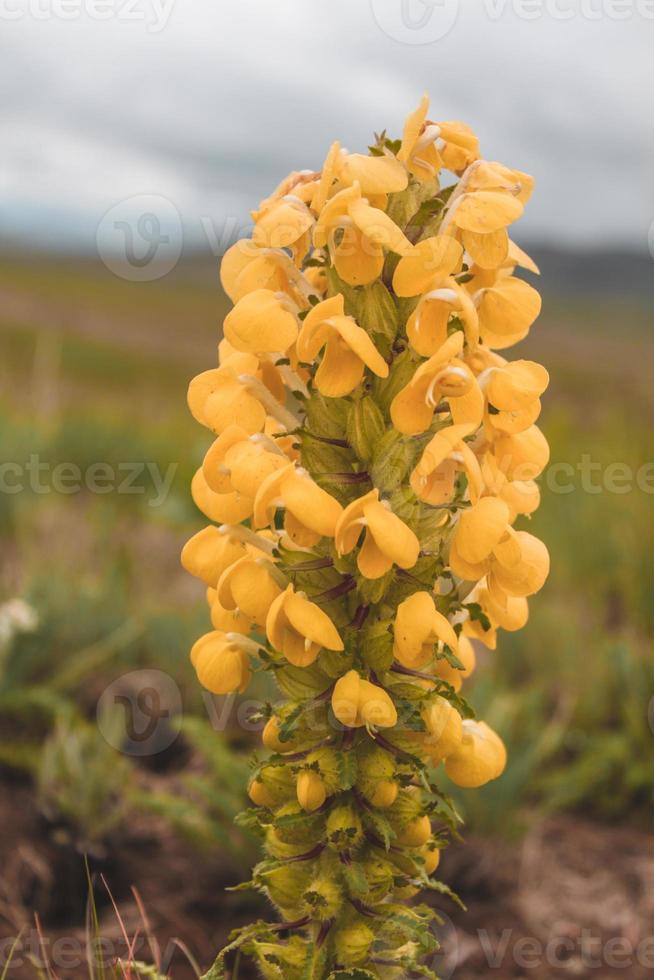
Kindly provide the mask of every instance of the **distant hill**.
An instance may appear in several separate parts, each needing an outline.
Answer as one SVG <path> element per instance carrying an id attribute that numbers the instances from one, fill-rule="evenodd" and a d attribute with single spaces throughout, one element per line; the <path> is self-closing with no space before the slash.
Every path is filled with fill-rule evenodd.
<path id="1" fill-rule="evenodd" d="M 520 243 L 537 262 L 541 270 L 539 290 L 547 295 L 626 297 L 639 304 L 654 302 L 654 259 L 646 252 L 601 249 L 564 249 L 536 243 Z M 103 268 L 98 256 L 91 252 L 39 251 L 22 243 L 6 241 L 0 237 L 0 263 L 3 257 L 54 263 L 64 261 L 69 266 L 76 263 L 81 269 Z M 219 260 L 207 249 L 187 249 L 170 279 L 194 280 L 206 284 L 218 281 L 216 271 Z"/>
<path id="2" fill-rule="evenodd" d="M 619 296 L 626 295 L 633 299 L 654 301 L 654 259 L 651 255 L 636 252 L 599 250 L 564 250 L 535 244 L 525 247 L 541 268 L 540 290 L 550 294 Z"/>

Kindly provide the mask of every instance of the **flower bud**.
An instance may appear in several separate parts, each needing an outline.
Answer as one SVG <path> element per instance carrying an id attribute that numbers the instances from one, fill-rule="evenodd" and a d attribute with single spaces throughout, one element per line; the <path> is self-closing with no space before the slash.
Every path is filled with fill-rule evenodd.
<path id="1" fill-rule="evenodd" d="M 432 833 L 431 824 L 428 816 L 422 816 L 414 819 L 404 826 L 399 832 L 397 836 L 397 843 L 403 846 L 416 847 L 423 845 L 430 839 Z"/>
<path id="2" fill-rule="evenodd" d="M 297 798 L 300 805 L 306 812 L 312 812 L 320 808 L 325 801 L 326 797 L 326 787 L 320 775 L 313 770 L 305 770 L 299 773 L 297 780 Z"/>
<path id="3" fill-rule="evenodd" d="M 275 832 L 278 839 L 285 843 L 297 843 L 314 844 L 320 839 L 322 820 L 321 816 L 313 816 L 306 813 L 297 801 L 291 801 L 278 809 L 275 814 Z M 281 818 L 288 818 L 279 824 L 276 822 Z"/>
<path id="4" fill-rule="evenodd" d="M 394 872 L 393 865 L 384 859 L 371 855 L 362 862 L 362 868 L 368 887 L 368 892 L 365 898 L 366 903 L 375 904 L 383 900 L 389 893 L 393 886 Z"/>
<path id="5" fill-rule="evenodd" d="M 361 920 L 351 924 L 342 926 L 335 934 L 334 939 L 337 960 L 345 966 L 351 966 L 365 961 L 375 937 L 371 928 Z"/>
<path id="6" fill-rule="evenodd" d="M 312 917 L 322 921 L 332 920 L 338 915 L 343 903 L 343 899 L 341 890 L 332 877 L 322 876 L 310 883 L 303 896 L 303 907 Z"/>
<path id="7" fill-rule="evenodd" d="M 255 805 L 265 807 L 270 807 L 274 806 L 276 801 L 260 779 L 250 780 L 247 791 L 250 799 Z"/>
<path id="8" fill-rule="evenodd" d="M 335 806 L 328 815 L 326 825 L 326 835 L 328 846 L 341 853 L 346 853 L 359 845 L 362 839 L 363 832 L 360 817 L 350 804 Z"/>
<path id="9" fill-rule="evenodd" d="M 262 880 L 265 885 L 267 893 L 271 901 L 281 910 L 284 915 L 297 916 L 301 910 L 302 898 L 310 879 L 310 868 L 305 867 L 304 863 L 297 863 L 290 865 L 276 868 L 262 876 Z"/>

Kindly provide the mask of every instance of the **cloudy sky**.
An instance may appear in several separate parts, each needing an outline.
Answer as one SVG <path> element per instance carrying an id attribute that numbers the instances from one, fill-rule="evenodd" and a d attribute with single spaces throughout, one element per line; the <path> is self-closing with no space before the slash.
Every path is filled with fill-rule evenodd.
<path id="1" fill-rule="evenodd" d="M 646 251 L 654 210 L 654 2 L 647 0 L 400 0 L 0 0 L 0 79 L 5 106 L 0 122 L 0 233 L 50 245 L 93 247 L 98 225 L 107 210 L 144 194 L 169 203 L 181 216 L 188 242 L 212 239 L 214 249 L 246 223 L 248 210 L 290 170 L 319 166 L 331 140 L 338 137 L 349 150 L 365 148 L 374 129 L 400 134 L 403 118 L 426 90 L 432 95 L 432 119 L 463 118 L 479 132 L 484 155 L 536 174 L 538 191 L 522 224 L 522 237 L 575 245 L 610 244 Z"/>

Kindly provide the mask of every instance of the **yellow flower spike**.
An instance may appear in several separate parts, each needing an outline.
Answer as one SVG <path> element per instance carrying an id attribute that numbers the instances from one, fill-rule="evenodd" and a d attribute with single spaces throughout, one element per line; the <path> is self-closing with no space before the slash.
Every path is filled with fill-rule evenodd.
<path id="1" fill-rule="evenodd" d="M 276 509 L 281 506 L 291 513 L 297 522 L 305 529 L 321 536 L 334 537 L 337 523 L 343 512 L 341 505 L 329 494 L 317 485 L 302 468 L 290 464 L 286 467 L 270 474 L 261 484 L 254 502 L 254 526 L 258 528 L 273 525 Z"/>
<path id="2" fill-rule="evenodd" d="M 483 417 L 484 403 L 482 392 L 470 368 L 456 355 L 462 350 L 463 334 L 457 331 L 445 341 L 438 351 L 418 368 L 410 382 L 396 395 L 391 404 L 391 417 L 394 427 L 400 432 L 407 435 L 419 434 L 429 428 L 432 422 L 435 409 L 442 400 L 447 401 L 454 423 L 458 425 L 472 425 L 473 430 L 479 425 Z"/>
<path id="3" fill-rule="evenodd" d="M 284 655 L 289 662 L 296 666 L 308 666 L 315 661 L 322 648 L 338 651 L 344 650 L 343 641 L 329 616 L 317 605 L 313 603 L 302 593 L 296 593 L 292 584 L 287 587 L 271 604 L 266 620 L 266 634 L 273 648 Z"/>
<path id="4" fill-rule="evenodd" d="M 354 153 L 343 155 L 340 160 L 337 167 L 337 174 L 340 181 L 345 185 L 352 185 L 357 181 L 363 195 L 382 195 L 404 190 L 408 183 L 408 176 L 405 167 L 396 157 L 389 153 L 379 156 L 372 156 Z"/>
<path id="5" fill-rule="evenodd" d="M 379 491 L 375 489 L 361 498 L 352 502 L 343 512 L 336 527 L 335 544 L 340 555 L 348 554 L 354 549 L 364 528 L 365 532 L 364 543 L 357 556 L 358 569 L 364 577 L 372 579 L 381 577 L 395 564 L 404 569 L 412 568 L 418 559 L 420 544 L 414 532 L 399 518 L 392 511 L 387 503 L 379 500 Z"/>
<path id="6" fill-rule="evenodd" d="M 386 378 L 389 372 L 388 366 L 364 329 L 358 326 L 353 318 L 344 314 L 344 297 L 340 293 L 314 306 L 305 319 L 298 338 L 297 347 L 298 358 L 302 361 L 313 361 L 324 346 L 325 352 L 315 376 L 315 385 L 325 397 L 341 397 L 349 394 L 360 384 L 367 366 L 377 377 Z"/>
<path id="7" fill-rule="evenodd" d="M 479 330 L 482 341 L 492 349 L 503 349 L 516 343 L 527 335 L 531 326 L 541 311 L 541 298 L 537 291 L 523 280 L 510 276 L 497 277 L 496 282 L 475 295 L 479 320 Z"/>
<path id="8" fill-rule="evenodd" d="M 456 633 L 446 617 L 437 611 L 433 598 L 428 592 L 422 591 L 413 594 L 398 605 L 394 628 L 394 653 L 397 660 L 405 666 L 411 668 L 420 667 L 432 660 L 435 652 L 434 647 L 437 642 L 441 641 L 455 653 L 458 645 Z"/>
<path id="9" fill-rule="evenodd" d="M 459 748 L 446 759 L 445 767 L 448 777 L 457 785 L 464 788 L 477 788 L 500 776 L 506 765 L 506 750 L 501 739 L 486 723 L 467 719 L 463 723 L 463 736 Z"/>
<path id="10" fill-rule="evenodd" d="M 220 533 L 219 529 L 210 525 L 195 534 L 184 546 L 181 553 L 181 564 L 190 574 L 201 579 L 209 586 L 215 589 L 218 579 L 224 570 L 238 560 L 246 555 L 246 550 L 241 542 L 233 540 L 228 536 Z"/>
<path id="11" fill-rule="evenodd" d="M 434 122 L 426 96 L 405 123 L 401 146 L 382 135 L 368 156 L 331 145 L 320 171 L 293 171 L 253 213 L 253 239 L 241 239 L 224 256 L 219 275 L 233 304 L 218 349 L 218 366 L 192 379 L 188 399 L 192 414 L 215 435 L 192 485 L 193 500 L 221 528 L 205 528 L 183 549 L 182 564 L 205 582 L 213 631 L 197 640 L 191 655 L 201 683 L 220 694 L 244 689 L 254 664 L 262 660 L 282 694 L 263 729 L 262 742 L 277 758 L 261 765 L 247 788 L 254 805 L 265 807 L 265 862 L 253 875 L 291 929 L 286 943 L 253 939 L 252 958 L 268 973 L 302 970 L 307 943 L 318 941 L 324 975 L 374 958 L 419 973 L 419 944 L 390 945 L 383 926 L 438 866 L 444 828 L 434 837 L 430 819 L 438 789 L 421 789 L 420 764 L 439 765 L 461 786 L 478 786 L 500 774 L 507 758 L 500 738 L 482 723 L 461 720 L 456 693 L 474 669 L 476 641 L 494 650 L 503 631 L 519 630 L 529 618 L 528 598 L 543 585 L 550 566 L 546 547 L 517 523 L 539 505 L 537 477 L 548 461 L 548 446 L 536 423 L 549 376 L 535 361 L 505 359 L 504 350 L 526 336 L 540 309 L 540 297 L 516 270 L 539 271 L 509 235 L 534 187 L 529 174 L 480 158 L 477 136 L 461 121 Z M 391 853 L 364 829 L 375 812 L 387 819 L 392 835 Z M 342 925 L 353 881 L 358 884 L 353 923 Z M 440 169 L 455 175 L 454 185 L 440 194 Z M 375 912 L 379 928 L 364 925 L 366 912 Z M 364 476 L 371 490 L 353 500 Z M 383 354 L 374 344 L 378 329 L 384 337 Z M 432 216 L 420 232 L 418 211 Z M 336 498 L 321 488 L 334 478 Z"/>
<path id="12" fill-rule="evenodd" d="M 257 289 L 242 297 L 228 314 L 224 322 L 225 337 L 239 351 L 256 354 L 271 353 L 288 350 L 296 341 L 298 332 L 298 322 L 296 314 L 290 310 L 291 301 L 284 293 L 276 293 L 269 289 Z"/>
<path id="13" fill-rule="evenodd" d="M 452 499 L 457 474 L 462 471 L 466 474 L 471 499 L 473 503 L 478 499 L 484 486 L 484 480 L 479 462 L 476 456 L 463 440 L 474 431 L 474 424 L 461 424 L 448 426 L 437 432 L 426 446 L 420 459 L 410 476 L 410 484 L 417 497 L 424 502 L 437 506 L 448 502 Z"/>
<path id="14" fill-rule="evenodd" d="M 305 812 L 312 812 L 319 809 L 325 801 L 327 796 L 326 788 L 322 779 L 318 773 L 312 770 L 304 770 L 298 774 L 297 783 L 297 798 L 300 805 Z"/>
<path id="15" fill-rule="evenodd" d="M 188 391 L 188 404 L 195 419 L 219 435 L 231 425 L 237 424 L 250 433 L 260 432 L 266 421 L 266 412 L 262 405 L 240 382 L 232 370 L 225 366 L 204 372 L 191 381 Z"/>
<path id="16" fill-rule="evenodd" d="M 314 217 L 305 203 L 297 195 L 291 194 L 282 198 L 257 218 L 252 234 L 252 239 L 255 245 L 261 248 L 283 249 L 295 246 L 306 233 L 311 229 L 314 223 Z"/>
<path id="17" fill-rule="evenodd" d="M 456 692 L 460 691 L 464 681 L 473 673 L 476 665 L 476 656 L 473 644 L 468 636 L 461 634 L 458 639 L 458 644 L 455 652 L 458 659 L 463 665 L 463 669 L 454 668 L 445 658 L 438 660 L 434 668 L 435 675 L 450 684 Z M 479 599 L 483 609 L 487 608 Z"/>
<path id="18" fill-rule="evenodd" d="M 192 648 L 190 657 L 201 685 L 213 694 L 226 694 L 244 691 L 248 686 L 251 675 L 248 655 L 223 633 L 214 631 L 199 638 Z"/>
<path id="19" fill-rule="evenodd" d="M 264 626 L 270 607 L 282 590 L 273 577 L 266 562 L 245 556 L 229 566 L 221 575 L 217 583 L 217 599 L 226 610 L 238 610 L 258 625 Z"/>
<path id="20" fill-rule="evenodd" d="M 423 743 L 424 750 L 430 757 L 433 763 L 437 764 L 452 754 L 461 743 L 463 732 L 461 716 L 449 701 L 442 697 L 436 696 L 428 704 L 421 714 L 428 734 Z"/>
<path id="21" fill-rule="evenodd" d="M 493 446 L 493 454 L 499 467 L 509 480 L 527 481 L 532 480 L 539 476 L 549 461 L 549 446 L 542 432 L 535 424 L 523 431 L 515 434 L 501 434 L 494 439 Z"/>
<path id="22" fill-rule="evenodd" d="M 463 231 L 473 232 L 477 234 L 489 234 L 504 228 L 519 218 L 522 214 L 524 209 L 520 200 L 509 193 L 498 191 L 487 191 L 482 190 L 469 193 L 464 193 L 453 202 L 451 212 L 451 219 L 456 226 Z"/>
<path id="23" fill-rule="evenodd" d="M 196 471 L 191 484 L 191 492 L 192 498 L 199 510 L 212 521 L 221 524 L 225 523 L 236 524 L 252 515 L 254 503 L 252 499 L 244 496 L 235 491 L 228 493 L 216 493 L 208 486 L 201 467 Z"/>
<path id="24" fill-rule="evenodd" d="M 396 295 L 402 297 L 414 296 L 428 291 L 435 281 L 448 278 L 461 270 L 463 251 L 461 244 L 450 235 L 439 235 L 422 240 L 416 244 L 411 252 L 400 258 L 393 275 L 393 288 Z"/>

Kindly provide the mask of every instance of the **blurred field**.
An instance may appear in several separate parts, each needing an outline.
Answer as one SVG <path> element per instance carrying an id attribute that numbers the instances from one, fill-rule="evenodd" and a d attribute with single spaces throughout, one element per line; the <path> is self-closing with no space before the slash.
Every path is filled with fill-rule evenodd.
<path id="1" fill-rule="evenodd" d="M 147 840 L 155 866 L 168 854 L 177 877 L 161 866 L 151 878 L 149 899 L 167 936 L 187 929 L 186 941 L 208 957 L 251 898 L 222 896 L 221 885 L 237 881 L 252 845 L 231 824 L 240 806 L 251 737 L 232 722 L 224 735 L 215 735 L 186 657 L 191 639 L 207 626 L 202 590 L 178 567 L 180 543 L 203 523 L 190 501 L 188 484 L 209 442 L 186 414 L 185 391 L 189 378 L 212 363 L 225 305 L 211 261 L 190 259 L 163 281 L 141 284 L 122 281 L 91 261 L 13 257 L 0 263 L 0 433 L 4 460 L 21 466 L 25 490 L 0 493 L 0 596 L 26 599 L 37 620 L 30 631 L 2 624 L 0 636 L 0 799 L 19 814 L 4 840 L 7 851 L 0 875 L 0 916 L 7 935 L 29 923 L 35 907 L 49 929 L 82 927 L 86 890 L 80 852 L 91 852 L 127 902 L 131 882 L 149 881 L 140 841 Z M 651 428 L 654 406 L 654 338 L 647 296 L 613 294 L 549 296 L 545 287 L 545 311 L 518 353 L 544 362 L 553 377 L 542 419 L 556 467 L 543 482 L 543 504 L 532 524 L 552 553 L 552 574 L 544 591 L 533 601 L 529 626 L 517 635 L 502 634 L 497 652 L 482 654 L 470 699 L 507 740 L 511 762 L 502 781 L 458 800 L 472 834 L 498 838 L 518 862 L 524 845 L 552 814 L 649 830 L 654 799 L 653 709 L 654 479 Z M 185 715 L 180 738 L 153 760 L 129 760 L 110 748 L 94 724 L 96 700 L 110 681 L 137 668 L 163 670 L 173 677 L 182 694 Z M 52 469 L 63 462 L 75 464 L 83 475 L 100 462 L 122 475 L 125 464 L 144 467 L 128 492 L 102 492 L 53 492 Z M 47 467 L 33 487 L 25 467 L 32 456 Z M 189 908 L 175 905 L 175 881 L 185 881 Z M 152 472 L 171 475 L 169 491 L 160 495 Z M 56 901 L 64 880 L 72 881 L 63 911 Z M 574 823 L 566 825 L 571 840 L 578 841 Z M 606 836 L 607 854 L 617 840 Z"/>

